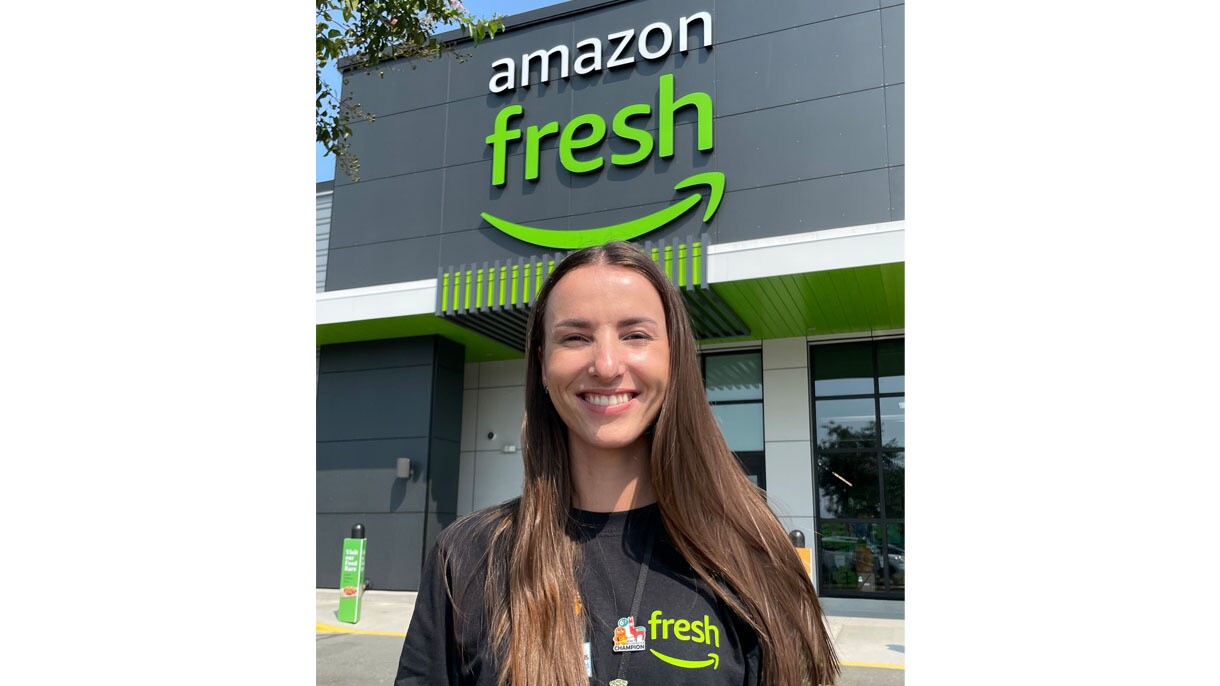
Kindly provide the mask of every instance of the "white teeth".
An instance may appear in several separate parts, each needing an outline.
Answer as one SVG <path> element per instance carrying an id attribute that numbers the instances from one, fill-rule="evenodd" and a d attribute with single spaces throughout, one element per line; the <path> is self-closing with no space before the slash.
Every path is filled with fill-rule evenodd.
<path id="1" fill-rule="evenodd" d="M 611 396 L 592 394 L 587 394 L 583 396 L 586 401 L 592 404 L 602 406 L 610 406 L 622 404 L 631 400 L 631 394 L 625 393 Z"/>

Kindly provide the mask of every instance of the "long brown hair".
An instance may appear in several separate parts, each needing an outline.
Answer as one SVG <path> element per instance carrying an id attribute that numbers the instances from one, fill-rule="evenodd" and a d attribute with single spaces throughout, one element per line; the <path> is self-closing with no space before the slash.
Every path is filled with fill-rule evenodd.
<path id="1" fill-rule="evenodd" d="M 781 524 L 764 501 L 763 492 L 749 481 L 728 447 L 706 400 L 692 328 L 680 295 L 656 264 L 637 248 L 621 241 L 573 252 L 556 267 L 534 301 L 527 332 L 525 401 L 527 418 L 522 430 L 524 477 L 521 498 L 495 510 L 484 593 L 490 645 L 499 662 L 498 684 L 529 686 L 574 686 L 587 684 L 581 652 L 585 624 L 577 601 L 576 567 L 580 561 L 574 522 L 570 515 L 572 496 L 566 427 L 543 389 L 541 352 L 545 342 L 544 316 L 551 291 L 566 274 L 585 265 L 604 264 L 632 269 L 647 278 L 660 295 L 666 319 L 670 354 L 670 380 L 653 432 L 649 470 L 664 526 L 675 546 L 698 576 L 757 633 L 762 655 L 762 683 L 772 685 L 833 684 L 840 670 L 816 594 Z M 512 631 L 512 627 L 529 626 L 531 631 Z"/>

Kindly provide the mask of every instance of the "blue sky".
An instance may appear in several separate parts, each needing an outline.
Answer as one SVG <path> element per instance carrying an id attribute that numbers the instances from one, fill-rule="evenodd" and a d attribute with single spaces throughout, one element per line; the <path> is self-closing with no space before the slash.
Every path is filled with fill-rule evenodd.
<path id="1" fill-rule="evenodd" d="M 563 0 L 462 0 L 464 7 L 476 16 L 485 17 L 495 14 L 509 16 L 541 7 L 558 4 Z M 315 142 L 316 152 L 316 182 L 332 180 L 334 176 L 334 156 L 325 156 L 321 145 Z M 332 63 L 323 73 L 323 78 L 338 90 L 340 81 L 339 74 Z"/>

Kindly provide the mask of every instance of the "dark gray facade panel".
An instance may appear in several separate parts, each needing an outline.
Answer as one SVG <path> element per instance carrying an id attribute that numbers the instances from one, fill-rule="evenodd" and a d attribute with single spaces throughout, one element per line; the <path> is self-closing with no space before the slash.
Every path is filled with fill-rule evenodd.
<path id="1" fill-rule="evenodd" d="M 386 241 L 440 234 L 442 223 L 442 206 L 438 201 L 443 191 L 445 170 L 435 170 L 376 180 L 363 180 L 359 183 L 340 186 L 335 190 L 332 214 L 332 228 L 328 261 L 328 290 L 332 290 L 329 283 L 332 274 L 335 249 Z"/>
<path id="2" fill-rule="evenodd" d="M 772 32 L 810 23 L 877 9 L 880 5 L 879 0 L 768 0 L 764 3 L 747 1 L 721 2 L 715 8 L 715 24 L 717 32 L 714 38 L 714 43 L 723 43 L 738 39 Z"/>
<path id="3" fill-rule="evenodd" d="M 704 187 L 703 200 L 674 221 L 660 229 L 634 240 L 638 244 L 643 245 L 645 241 L 656 241 L 697 236 L 704 231 L 711 232 L 713 242 L 717 224 L 727 199 L 727 194 L 712 221 L 706 224 L 701 220 L 706 209 L 707 195 Z M 660 202 L 650 204 L 616 209 L 576 216 L 572 218 L 573 223 L 578 222 L 581 228 L 608 226 L 629 221 L 663 209 L 672 202 Z M 675 193 L 675 197 L 685 197 L 685 195 Z"/>
<path id="4" fill-rule="evenodd" d="M 425 478 L 430 460 L 428 438 L 412 439 L 364 440 L 318 443 L 316 447 L 318 468 L 316 473 L 317 511 L 321 513 L 354 513 L 424 512 L 429 484 Z M 396 478 L 396 464 L 399 457 L 410 458 L 414 472 L 410 479 Z"/>
<path id="5" fill-rule="evenodd" d="M 432 424 L 430 435 L 434 438 L 460 442 L 461 426 L 462 390 L 463 370 L 442 367 L 438 365 L 435 369 Z"/>
<path id="6" fill-rule="evenodd" d="M 416 238 L 343 248 L 336 248 L 332 245 L 328 258 L 327 291 L 331 291 L 432 278 L 436 277 L 441 238 L 438 234 L 420 238 Z"/>
<path id="7" fill-rule="evenodd" d="M 441 134 L 446 128 L 446 105 L 441 105 L 380 117 L 372 122 L 356 122 L 352 124 L 351 149 L 359 161 L 359 177 L 362 182 L 371 182 L 382 178 L 441 168 L 445 160 L 445 138 Z M 349 184 L 353 181 L 343 172 L 340 165 L 336 173 L 337 185 Z"/>
<path id="8" fill-rule="evenodd" d="M 450 69 L 449 94 L 450 101 L 491 94 L 489 84 L 494 72 L 492 64 L 501 59 L 512 59 L 516 64 L 516 83 L 519 88 L 523 82 L 520 72 L 522 54 L 548 49 L 563 44 L 571 52 L 575 45 L 573 25 L 569 20 L 558 23 L 544 24 L 517 29 L 510 25 L 505 32 L 499 34 L 491 41 L 464 50 L 469 56 L 460 69 L 454 68 Z M 533 83 L 530 88 L 545 91 L 548 97 L 569 87 L 566 80 L 558 78 L 557 60 L 551 60 L 552 78 L 545 82 Z M 532 63 L 531 83 L 539 80 L 538 62 L 536 58 Z"/>
<path id="9" fill-rule="evenodd" d="M 507 145 L 508 154 L 524 155 L 527 129 L 531 126 L 543 127 L 551 121 L 559 122 L 560 130 L 572 118 L 571 89 L 564 94 L 550 94 L 546 97 L 539 97 L 537 90 L 520 89 L 501 95 L 490 94 L 450 103 L 448 128 L 445 132 L 445 164 L 452 165 L 492 159 L 492 149 L 485 140 L 493 132 L 497 113 L 504 107 L 513 104 L 522 105 L 523 113 L 507 121 L 508 128 L 521 131 L 521 137 Z M 542 136 L 539 145 L 540 149 L 549 149 L 558 147 L 559 135 Z"/>
<path id="10" fill-rule="evenodd" d="M 380 65 L 372 71 L 358 70 L 344 72 L 343 95 L 360 106 L 363 111 L 379 118 L 402 112 L 445 103 L 448 95 L 449 72 L 451 68 L 459 69 L 463 67 L 452 57 L 445 57 L 431 61 L 419 61 L 398 60 Z"/>
<path id="11" fill-rule="evenodd" d="M 883 89 L 877 89 L 721 118 L 717 123 L 716 169 L 722 169 L 731 188 L 755 187 L 885 167 L 887 159 Z"/>
<path id="12" fill-rule="evenodd" d="M 318 514 L 316 522 L 317 552 L 317 588 L 338 588 L 343 538 L 350 536 L 352 524 L 363 523 L 366 534 L 366 578 L 374 590 L 418 590 L 423 559 L 426 516 L 422 513 L 384 514 Z"/>
<path id="13" fill-rule="evenodd" d="M 716 109 L 721 116 L 879 87 L 883 82 L 881 22 L 878 12 L 867 12 L 732 42 L 717 48 Z"/>
<path id="14" fill-rule="evenodd" d="M 882 28 L 884 41 L 885 69 L 885 80 L 887 84 L 900 83 L 905 82 L 905 58 L 904 54 L 905 38 L 905 24 L 904 15 L 905 5 L 899 5 L 881 10 Z"/>
<path id="15" fill-rule="evenodd" d="M 480 228 L 444 234 L 442 241 L 440 255 L 440 265 L 445 269 L 474 264 L 481 268 L 485 261 L 490 268 L 499 259 L 502 265 L 510 262 L 515 264 L 517 253 L 524 256 L 542 254 L 556 251 L 538 246 L 529 246 L 530 250 L 523 250 L 521 242 L 488 225 Z M 530 226 L 548 229 L 570 229 L 573 219 L 565 216 L 557 219 L 539 220 L 529 222 Z"/>
<path id="16" fill-rule="evenodd" d="M 459 392 L 463 387 L 462 382 L 465 370 L 465 346 L 440 336 L 436 336 L 432 338 L 435 342 L 436 355 L 435 359 L 438 367 L 457 372 L 457 379 L 456 388 Z M 461 402 L 459 393 L 457 403 L 460 415 L 460 411 Z M 458 419 L 460 425 L 460 417 Z"/>
<path id="17" fill-rule="evenodd" d="M 319 375 L 317 395 L 317 441 L 335 441 L 426 436 L 429 432 L 432 371 L 430 367 L 403 367 L 375 370 L 331 373 Z"/>
<path id="18" fill-rule="evenodd" d="M 321 375 L 325 373 L 423 365 L 431 365 L 434 353 L 434 339 L 429 337 L 416 337 L 404 339 L 395 339 L 326 345 L 321 348 L 318 371 Z"/>
<path id="19" fill-rule="evenodd" d="M 463 46 L 472 56 L 465 64 L 449 64 L 445 107 L 412 110 L 402 121 L 445 113 L 429 141 L 396 142 L 381 121 L 360 130 L 370 151 L 363 175 L 396 172 L 404 146 L 422 145 L 432 153 L 442 148 L 444 169 L 391 176 L 336 188 L 326 289 L 334 290 L 436 277 L 438 268 L 485 260 L 490 264 L 547 251 L 492 230 L 480 215 L 483 211 L 516 223 L 569 230 L 593 228 L 637 218 L 685 196 L 672 187 L 695 172 L 723 171 L 729 196 L 711 225 L 701 223 L 702 203 L 675 224 L 645 238 L 656 239 L 709 229 L 713 240 L 748 239 L 728 218 L 744 189 L 777 186 L 767 194 L 777 209 L 807 204 L 799 182 L 876 170 L 903 163 L 902 89 L 882 86 L 901 72 L 902 8 L 855 0 L 775 0 L 764 7 L 742 0 L 723 0 L 718 4 L 683 0 L 677 3 L 624 2 L 506 32 L 479 47 Z M 491 95 L 488 90 L 493 61 L 507 56 L 519 65 L 521 54 L 563 45 L 574 51 L 576 41 L 663 21 L 676 33 L 682 16 L 705 10 L 713 14 L 713 46 L 656 61 L 638 60 L 632 65 Z M 635 151 L 637 145 L 608 132 L 605 142 L 575 154 L 582 161 L 601 155 L 606 166 L 591 174 L 572 174 L 561 166 L 557 134 L 541 143 L 540 179 L 524 181 L 524 141 L 509 143 L 504 186 L 491 186 L 491 150 L 485 143 L 498 109 L 510 102 L 522 103 L 525 113 L 511 123 L 519 130 L 555 121 L 564 126 L 576 115 L 595 112 L 608 122 L 624 106 L 643 102 L 653 108 L 647 120 L 632 122 L 652 134 L 654 149 L 647 160 L 627 168 L 609 165 L 610 154 Z M 687 106 L 677 113 L 675 158 L 659 159 L 657 102 L 662 74 L 674 74 L 676 98 L 698 91 L 711 95 L 714 113 L 714 149 L 709 153 L 696 151 L 695 111 Z M 855 204 L 873 195 L 857 191 L 799 219 L 816 227 L 848 225 L 842 217 L 889 215 L 888 191 L 874 209 Z M 762 207 L 751 218 L 789 212 Z M 759 228 L 766 235 L 779 235 L 780 228 Z M 395 77 L 408 83 L 409 71 Z M 781 198 L 785 188 L 797 194 Z M 440 102 L 429 96 L 417 102 Z"/>
<path id="20" fill-rule="evenodd" d="M 458 484 L 460 460 L 460 442 L 434 438 L 430 441 L 428 475 L 427 508 L 428 512 L 444 512 L 453 513 L 457 511 Z"/>
<path id="21" fill-rule="evenodd" d="M 458 518 L 456 512 L 430 512 L 427 515 L 425 523 L 424 540 L 424 554 L 432 550 L 439 535 L 442 530 L 454 522 Z"/>
<path id="22" fill-rule="evenodd" d="M 817 230 L 889 221 L 891 217 L 889 210 L 890 186 L 886 169 L 830 177 L 790 184 L 739 191 L 727 194 L 717 216 L 717 242 L 722 243 L 808 232 Z"/>
<path id="23" fill-rule="evenodd" d="M 890 198 L 891 206 L 891 220 L 903 220 L 905 217 L 905 197 L 904 176 L 905 166 L 900 166 L 889 169 Z"/>
<path id="24" fill-rule="evenodd" d="M 885 87 L 888 155 L 890 165 L 904 165 L 905 140 L 904 111 L 904 84 L 893 86 Z"/>
<path id="25" fill-rule="evenodd" d="M 566 216 L 570 210 L 569 202 L 571 174 L 561 166 L 558 150 L 543 150 L 539 156 L 540 178 L 536 181 L 524 181 L 524 156 L 508 157 L 506 165 L 506 184 L 494 187 L 491 183 L 492 161 L 486 161 L 446 169 L 443 228 L 447 232 L 473 229 L 486 225 L 480 214 L 485 211 L 517 223 Z"/>

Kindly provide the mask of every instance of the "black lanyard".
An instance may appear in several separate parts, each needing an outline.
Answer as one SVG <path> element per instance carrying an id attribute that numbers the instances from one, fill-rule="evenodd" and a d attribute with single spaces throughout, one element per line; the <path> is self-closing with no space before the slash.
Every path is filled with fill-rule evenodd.
<path id="1" fill-rule="evenodd" d="M 647 577 L 656 536 L 654 526 L 649 528 L 649 532 L 646 542 L 629 616 L 638 617 L 644 589 Z M 609 682 L 609 686 L 628 686 L 625 677 L 626 671 L 630 658 L 634 651 L 629 651 L 622 654 L 616 679 Z"/>

